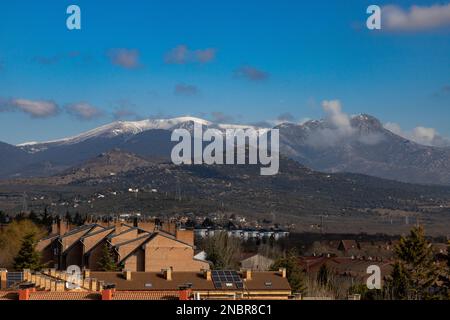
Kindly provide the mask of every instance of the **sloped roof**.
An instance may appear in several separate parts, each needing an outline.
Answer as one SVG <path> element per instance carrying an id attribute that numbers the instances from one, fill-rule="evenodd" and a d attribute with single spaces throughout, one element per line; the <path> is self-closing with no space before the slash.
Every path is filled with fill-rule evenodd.
<path id="1" fill-rule="evenodd" d="M 108 235 L 110 235 L 115 229 L 114 227 L 111 227 L 107 228 L 103 229 L 105 230 L 101 230 L 91 233 L 89 233 L 85 236 L 81 238 L 81 240 L 85 245 L 84 241 L 86 238 L 100 234 L 106 232 L 105 236 L 99 239 L 89 247 L 86 247 L 86 244 L 85 247 L 86 251 L 85 254 L 88 254 L 95 248 L 104 240 L 107 239 Z"/>
<path id="2" fill-rule="evenodd" d="M 192 290 L 203 291 L 217 291 L 212 280 L 207 280 L 201 272 L 172 272 L 172 280 L 168 281 L 164 277 L 161 272 L 131 272 L 131 280 L 126 280 L 122 272 L 91 272 L 91 277 L 95 278 L 106 283 L 115 283 L 117 291 L 174 291 L 178 290 L 180 286 L 184 286 L 187 284 L 192 284 Z M 281 291 L 290 291 L 291 289 L 286 278 L 284 278 L 277 272 L 252 272 L 252 279 L 244 281 L 244 286 L 247 290 L 258 291 L 274 290 Z M 227 288 L 223 288 L 218 290 L 223 292 Z"/>
<path id="3" fill-rule="evenodd" d="M 354 240 L 341 240 L 339 244 L 339 248 L 342 244 L 343 249 L 347 251 L 348 250 L 354 249 L 358 249 L 358 243 Z"/>
<path id="4" fill-rule="evenodd" d="M 123 258 L 121 258 L 120 262 L 124 261 L 125 260 L 132 254 L 141 246 L 155 238 L 155 237 L 159 235 L 171 240 L 175 241 L 187 246 L 192 247 L 194 247 L 190 244 L 175 238 L 164 232 L 160 232 L 158 231 L 153 233 L 146 235 L 141 236 L 137 238 L 125 241 L 125 242 L 114 245 L 115 248 L 119 248 L 124 245 L 131 243 L 136 242 L 136 246 L 131 250 L 125 254 Z M 202 261 L 204 260 L 201 260 L 196 259 L 194 260 Z"/>
<path id="5" fill-rule="evenodd" d="M 79 238 L 74 240 L 67 248 L 63 249 L 63 253 L 64 253 L 71 249 L 74 245 L 78 243 L 78 242 L 81 238 L 89 233 L 93 228 L 98 227 L 103 228 L 105 228 L 96 224 L 90 224 L 88 225 L 84 225 L 70 231 L 59 237 L 59 240 L 62 244 L 62 240 L 67 237 L 81 232 L 84 232 Z"/>

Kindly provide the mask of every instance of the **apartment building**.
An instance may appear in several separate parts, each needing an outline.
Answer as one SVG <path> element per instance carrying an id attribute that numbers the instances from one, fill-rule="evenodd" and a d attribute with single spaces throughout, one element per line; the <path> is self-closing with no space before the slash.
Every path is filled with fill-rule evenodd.
<path id="1" fill-rule="evenodd" d="M 71 229 L 65 223 L 60 221 L 60 226 L 54 226 L 50 235 L 38 242 L 36 249 L 42 253 L 43 263 L 50 267 L 63 270 L 72 265 L 95 271 L 101 269 L 99 263 L 105 251 L 105 247 L 109 249 L 117 265 L 134 272 L 154 272 L 169 268 L 175 271 L 197 271 L 210 268 L 208 262 L 194 258 L 194 235 L 192 230 L 181 229 L 172 226 L 165 229 L 157 228 L 154 223 L 145 222 L 134 226 L 120 222 L 109 225 L 94 223 L 88 224 Z"/>

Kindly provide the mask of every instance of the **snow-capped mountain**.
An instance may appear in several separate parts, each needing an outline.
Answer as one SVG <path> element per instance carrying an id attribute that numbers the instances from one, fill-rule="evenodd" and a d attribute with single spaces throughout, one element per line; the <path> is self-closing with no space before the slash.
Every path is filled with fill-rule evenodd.
<path id="1" fill-rule="evenodd" d="M 25 142 L 16 146 L 27 152 L 34 153 L 46 150 L 53 147 L 77 144 L 95 138 L 104 138 L 131 137 L 146 131 L 155 130 L 171 130 L 182 128 L 192 131 L 195 123 L 210 128 L 214 128 L 219 130 L 223 130 L 237 128 L 255 128 L 255 126 L 228 124 L 217 124 L 210 121 L 194 117 L 187 116 L 168 119 L 147 119 L 139 121 L 118 121 L 108 124 L 99 127 L 80 134 L 75 136 L 51 141 L 41 142 Z"/>
<path id="2" fill-rule="evenodd" d="M 390 179 L 408 182 L 430 184 L 450 184 L 450 148 L 443 148 L 421 145 L 401 137 L 384 128 L 380 121 L 374 117 L 362 114 L 351 118 L 348 126 L 337 127 L 324 120 L 317 120 L 309 121 L 301 125 L 291 124 L 285 124 L 278 126 L 280 130 L 280 149 L 286 155 L 313 169 L 328 172 L 345 172 L 360 173 Z"/>
<path id="3" fill-rule="evenodd" d="M 334 123 L 328 119 L 318 120 L 311 120 L 301 124 L 291 123 L 282 123 L 274 127 L 280 130 L 280 149 L 281 153 L 313 169 L 328 172 L 352 172 L 409 182 L 437 184 L 450 184 L 450 148 L 440 148 L 421 145 L 403 138 L 384 128 L 379 120 L 369 115 L 362 114 L 351 117 L 346 121 Z M 15 146 L 3 146 L 4 153 L 0 160 L 0 177 L 21 177 L 53 174 L 113 149 L 119 149 L 146 157 L 150 156 L 169 159 L 172 148 L 176 144 L 170 140 L 173 129 L 182 128 L 192 131 L 196 122 L 206 128 L 213 128 L 223 132 L 227 129 L 243 128 L 253 128 L 263 132 L 269 129 L 243 125 L 221 124 L 194 117 L 180 117 L 169 119 L 150 119 L 139 121 L 117 121 L 71 137 L 52 141 L 25 143 Z"/>

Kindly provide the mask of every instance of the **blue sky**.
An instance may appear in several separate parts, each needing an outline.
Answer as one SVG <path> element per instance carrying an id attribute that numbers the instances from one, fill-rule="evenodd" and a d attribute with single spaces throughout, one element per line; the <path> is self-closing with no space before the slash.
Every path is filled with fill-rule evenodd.
<path id="1" fill-rule="evenodd" d="M 0 140 L 12 144 L 33 140 L 42 141 L 76 134 L 121 117 L 125 119 L 190 115 L 232 122 L 249 123 L 277 119 L 284 112 L 292 120 L 323 117 L 322 100 L 338 100 L 347 114 L 369 113 L 384 121 L 398 124 L 406 133 L 418 126 L 433 128 L 444 136 L 450 136 L 450 19 L 447 13 L 448 2 L 422 1 L 244 1 L 166 1 L 47 0 L 33 1 L 15 0 L 0 4 Z M 395 5 L 381 30 L 371 31 L 365 28 L 366 8 L 375 3 L 381 7 Z M 81 7 L 82 30 L 69 31 L 66 27 L 66 9 L 71 3 Z M 434 5 L 438 5 L 439 21 L 421 24 L 407 14 L 413 5 L 421 5 L 419 12 L 427 20 Z M 47 113 L 37 115 L 32 109 L 41 107 L 43 102 Z M 398 26 L 394 23 L 397 16 L 405 18 Z"/>

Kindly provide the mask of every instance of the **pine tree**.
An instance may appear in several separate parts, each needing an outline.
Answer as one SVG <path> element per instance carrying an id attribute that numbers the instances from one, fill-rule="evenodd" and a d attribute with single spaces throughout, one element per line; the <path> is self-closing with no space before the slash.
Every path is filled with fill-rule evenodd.
<path id="1" fill-rule="evenodd" d="M 102 255 L 98 263 L 100 271 L 117 271 L 120 269 L 119 268 L 115 261 L 112 251 L 106 243 L 103 247 L 102 251 Z"/>
<path id="2" fill-rule="evenodd" d="M 434 260 L 434 254 L 430 243 L 426 239 L 423 227 L 416 227 L 411 230 L 409 237 L 401 237 L 399 244 L 395 249 L 396 261 L 391 276 L 390 287 L 394 298 L 399 299 L 427 299 L 432 297 L 430 290 L 438 278 L 438 269 Z"/>
<path id="3" fill-rule="evenodd" d="M 286 257 L 283 257 L 275 261 L 271 268 L 272 270 L 276 271 L 282 268 L 286 268 L 287 278 L 293 292 L 302 292 L 306 289 L 305 282 L 305 277 L 303 271 L 300 267 L 298 263 L 298 258 L 295 250 L 292 250 L 287 253 Z"/>
<path id="4" fill-rule="evenodd" d="M 442 277 L 444 293 L 443 294 L 445 299 L 450 299 L 450 240 L 447 247 L 446 264 L 443 269 L 443 275 Z"/>
<path id="5" fill-rule="evenodd" d="M 20 249 L 17 255 L 14 259 L 14 269 L 18 270 L 29 269 L 35 271 L 40 270 L 43 266 L 41 263 L 41 257 L 40 253 L 35 250 L 36 242 L 34 233 L 28 233 L 24 238 Z"/>

